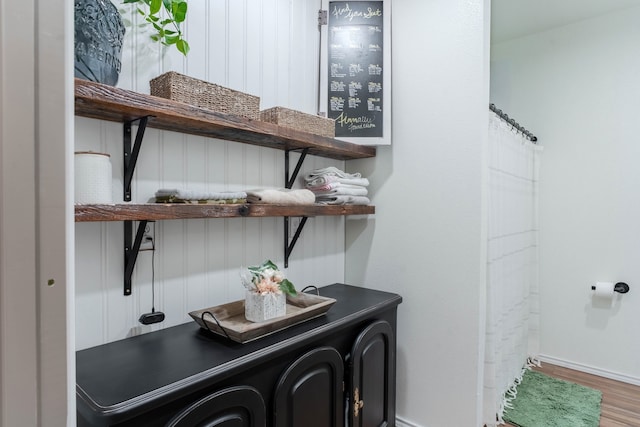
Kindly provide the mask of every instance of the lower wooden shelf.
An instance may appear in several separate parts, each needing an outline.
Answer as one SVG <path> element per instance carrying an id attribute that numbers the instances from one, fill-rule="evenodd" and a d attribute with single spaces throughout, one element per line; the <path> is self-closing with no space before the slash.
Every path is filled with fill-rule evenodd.
<path id="1" fill-rule="evenodd" d="M 250 217 L 282 217 L 286 216 L 299 217 L 332 216 L 361 215 L 375 214 L 375 206 L 353 205 L 286 205 L 264 204 L 204 204 L 200 205 L 192 204 L 170 204 L 148 203 L 144 204 L 123 203 L 119 204 L 101 204 L 75 205 L 75 222 L 82 222 L 148 220 L 152 221 L 159 220 L 182 219 Z"/>

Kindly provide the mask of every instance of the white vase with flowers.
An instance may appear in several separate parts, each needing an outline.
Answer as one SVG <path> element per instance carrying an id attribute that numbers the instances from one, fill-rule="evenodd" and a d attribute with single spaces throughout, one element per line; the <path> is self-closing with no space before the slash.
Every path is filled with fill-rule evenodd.
<path id="1" fill-rule="evenodd" d="M 242 283 L 246 287 L 245 304 L 245 315 L 246 319 L 252 322 L 262 322 L 274 318 L 286 315 L 286 296 L 289 295 L 295 296 L 297 294 L 294 286 L 284 275 L 272 261 L 268 260 L 259 265 L 242 269 L 240 274 Z"/>

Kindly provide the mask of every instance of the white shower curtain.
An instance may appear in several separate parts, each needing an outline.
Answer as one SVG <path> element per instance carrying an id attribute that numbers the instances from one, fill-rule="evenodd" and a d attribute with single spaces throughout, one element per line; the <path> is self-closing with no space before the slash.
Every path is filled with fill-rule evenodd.
<path id="1" fill-rule="evenodd" d="M 487 311 L 484 377 L 484 421 L 488 427 L 500 424 L 505 407 L 512 397 L 513 389 L 521 377 L 525 366 L 538 355 L 538 327 L 539 323 L 538 290 L 538 174 L 542 148 L 529 141 L 491 111 L 489 124 L 488 195 L 487 284 Z"/>

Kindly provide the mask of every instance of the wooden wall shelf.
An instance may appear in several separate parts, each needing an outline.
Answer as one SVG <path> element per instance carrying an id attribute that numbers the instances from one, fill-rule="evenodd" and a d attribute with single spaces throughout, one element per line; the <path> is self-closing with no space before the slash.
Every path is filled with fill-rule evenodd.
<path id="1" fill-rule="evenodd" d="M 365 146 L 303 132 L 260 121 L 219 113 L 183 103 L 75 78 L 75 115 L 85 117 L 123 123 L 123 147 L 124 163 L 123 196 L 126 202 L 131 200 L 130 186 L 146 127 L 232 141 L 285 151 L 285 186 L 290 189 L 307 154 L 342 160 L 375 157 L 376 147 Z M 131 295 L 131 277 L 147 221 L 181 219 L 250 217 L 284 217 L 284 235 L 285 267 L 308 217 L 319 216 L 338 216 L 375 214 L 375 207 L 354 205 L 335 206 L 331 205 L 307 205 L 303 206 L 246 204 L 230 205 L 192 205 L 186 204 L 125 203 L 112 204 L 76 205 L 75 210 L 75 222 L 124 221 L 124 248 L 125 260 L 124 295 Z M 301 155 L 291 178 L 289 174 L 289 151 L 299 151 Z M 303 217 L 290 241 L 289 236 L 289 217 Z M 138 121 L 138 131 L 133 142 L 131 124 Z M 138 228 L 134 234 L 132 221 L 139 221 Z"/>
<path id="2" fill-rule="evenodd" d="M 75 115 L 80 116 L 123 123 L 150 115 L 148 127 L 165 130 L 233 141 L 282 150 L 296 150 L 308 148 L 309 154 L 341 160 L 346 160 L 372 157 L 376 156 L 376 147 L 365 146 L 285 128 L 274 124 L 218 113 L 179 102 L 75 78 Z"/>
<path id="3" fill-rule="evenodd" d="M 330 216 L 359 215 L 375 214 L 375 206 L 343 205 L 301 205 L 233 204 L 212 204 L 206 205 L 149 203 L 145 204 L 125 203 L 121 204 L 75 205 L 75 222 L 150 220 L 190 219 L 213 218 L 258 217 L 280 217 L 284 216 L 299 217 Z"/>

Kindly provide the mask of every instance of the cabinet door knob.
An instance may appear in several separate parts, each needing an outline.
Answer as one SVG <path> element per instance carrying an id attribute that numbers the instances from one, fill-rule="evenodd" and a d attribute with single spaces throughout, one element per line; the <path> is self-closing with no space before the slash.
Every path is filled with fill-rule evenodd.
<path id="1" fill-rule="evenodd" d="M 362 409 L 364 405 L 364 401 L 360 399 L 359 389 L 355 387 L 354 394 L 354 403 L 353 401 L 354 409 L 354 417 L 358 417 L 359 415 L 360 409 Z"/>

